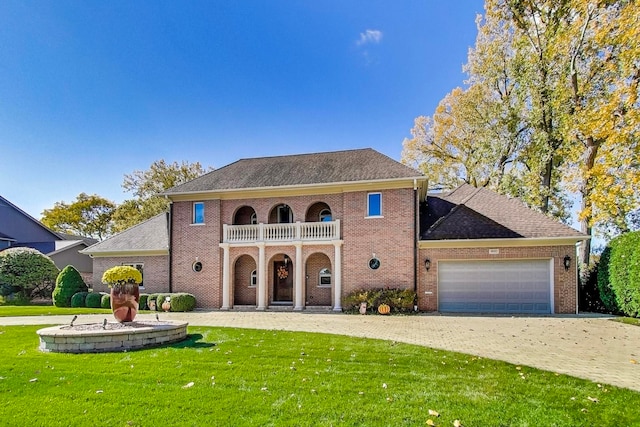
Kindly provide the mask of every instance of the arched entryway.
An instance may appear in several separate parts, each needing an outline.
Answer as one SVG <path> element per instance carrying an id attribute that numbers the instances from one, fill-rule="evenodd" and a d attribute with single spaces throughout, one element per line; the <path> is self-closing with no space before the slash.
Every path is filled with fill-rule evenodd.
<path id="1" fill-rule="evenodd" d="M 333 273 L 331 261 L 327 255 L 322 253 L 314 253 L 307 258 L 306 267 L 305 306 L 332 306 Z"/>
<path id="2" fill-rule="evenodd" d="M 305 218 L 305 222 L 316 222 L 333 221 L 331 209 L 328 204 L 324 202 L 316 202 L 309 207 L 306 213 Z"/>
<path id="3" fill-rule="evenodd" d="M 256 264 L 255 260 L 249 255 L 241 255 L 236 261 L 234 266 L 233 287 L 233 296 L 234 306 L 239 305 L 256 305 L 256 295 L 257 283 Z"/>
<path id="4" fill-rule="evenodd" d="M 294 223 L 294 215 L 292 210 L 290 206 L 285 204 L 279 204 L 272 209 L 269 214 L 269 224 L 279 224 Z"/>
<path id="5" fill-rule="evenodd" d="M 294 271 L 292 259 L 286 254 L 282 253 L 273 257 L 270 263 L 270 284 L 269 291 L 271 303 L 288 305 L 293 303 L 293 299 Z"/>
<path id="6" fill-rule="evenodd" d="M 242 225 L 257 224 L 257 216 L 255 210 L 250 206 L 241 206 L 235 213 L 233 219 L 233 225 Z"/>

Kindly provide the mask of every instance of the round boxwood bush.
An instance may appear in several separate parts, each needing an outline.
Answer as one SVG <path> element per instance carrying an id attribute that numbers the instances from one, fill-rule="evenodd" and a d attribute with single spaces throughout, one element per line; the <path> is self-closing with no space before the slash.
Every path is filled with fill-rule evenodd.
<path id="1" fill-rule="evenodd" d="M 84 282 L 79 272 L 73 267 L 73 266 L 68 265 L 57 275 L 55 288 L 52 294 L 53 304 L 58 307 L 71 307 L 71 300 L 73 295 L 79 292 L 88 292 L 88 287 Z"/>
<path id="2" fill-rule="evenodd" d="M 196 298 L 192 294 L 186 293 L 174 293 L 170 295 L 171 299 L 171 312 L 182 312 L 193 311 L 196 306 Z"/>
<path id="3" fill-rule="evenodd" d="M 101 300 L 102 296 L 100 293 L 96 292 L 92 292 L 86 295 L 85 301 L 86 307 L 91 308 L 100 308 L 101 306 Z"/>
<path id="4" fill-rule="evenodd" d="M 141 293 L 139 296 L 139 310 L 146 310 L 148 309 L 147 304 L 148 294 Z"/>
<path id="5" fill-rule="evenodd" d="M 160 311 L 161 312 L 163 311 L 162 307 L 161 307 L 167 296 L 170 296 L 170 294 L 166 294 L 158 293 L 156 296 L 156 311 Z"/>
<path id="6" fill-rule="evenodd" d="M 71 307 L 77 308 L 78 307 L 86 307 L 86 298 L 88 294 L 88 292 L 76 292 L 71 298 Z"/>
<path id="7" fill-rule="evenodd" d="M 101 297 L 101 308 L 110 309 L 110 294 L 103 294 Z"/>

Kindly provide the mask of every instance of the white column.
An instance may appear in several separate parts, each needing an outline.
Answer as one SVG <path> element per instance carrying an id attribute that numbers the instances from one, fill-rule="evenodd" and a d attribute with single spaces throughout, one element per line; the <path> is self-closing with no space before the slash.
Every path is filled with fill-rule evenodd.
<path id="1" fill-rule="evenodd" d="M 258 268 L 257 277 L 258 279 L 257 296 L 258 302 L 257 310 L 266 310 L 266 274 L 265 243 L 261 242 L 263 243 L 258 243 L 259 253 Z"/>
<path id="2" fill-rule="evenodd" d="M 341 266 L 342 262 L 341 257 L 341 251 L 342 241 L 334 241 L 334 260 L 333 271 L 334 293 L 334 306 L 333 311 L 342 311 L 341 303 L 342 285 L 342 279 Z"/>
<path id="3" fill-rule="evenodd" d="M 303 310 L 304 306 L 303 301 L 304 294 L 303 293 L 303 270 L 302 247 L 302 242 L 295 242 L 296 251 L 295 274 L 295 280 L 294 284 L 295 288 L 295 303 L 294 310 L 297 311 Z M 298 230 L 300 229 L 298 226 Z"/>
<path id="4" fill-rule="evenodd" d="M 222 293 L 222 310 L 230 310 L 230 263 L 229 248 L 229 244 L 223 243 L 219 245 L 223 250 L 223 259 L 222 286 L 223 284 Z"/>

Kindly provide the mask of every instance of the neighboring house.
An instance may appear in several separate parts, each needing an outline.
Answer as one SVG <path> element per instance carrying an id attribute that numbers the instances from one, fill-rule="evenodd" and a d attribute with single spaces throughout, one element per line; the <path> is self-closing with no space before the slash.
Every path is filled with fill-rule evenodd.
<path id="1" fill-rule="evenodd" d="M 575 313 L 577 288 L 575 244 L 588 237 L 493 191 L 465 186 L 447 194 L 426 195 L 427 181 L 421 173 L 371 149 L 341 151 L 240 160 L 164 192 L 172 202 L 168 223 L 158 217 L 82 251 L 94 256 L 94 285 L 105 269 L 114 265 L 144 263 L 144 279 L 154 291 L 180 291 L 194 293 L 200 307 L 228 309 L 243 306 L 260 310 L 281 306 L 299 310 L 316 306 L 340 311 L 343 296 L 361 288 L 386 287 L 413 289 L 418 293 L 417 305 L 420 310 L 521 313 Z M 141 247 L 137 241 L 154 236 L 163 244 Z M 149 279 L 149 262 L 154 262 L 154 279 Z"/>
<path id="2" fill-rule="evenodd" d="M 94 290 L 108 290 L 107 286 L 101 283 L 102 276 L 106 270 L 116 265 L 130 265 L 141 271 L 143 278 L 142 290 L 147 293 L 168 291 L 170 274 L 169 265 L 168 214 L 163 213 L 83 250 L 80 252 L 93 258 L 93 278 L 92 283 Z"/>
<path id="3" fill-rule="evenodd" d="M 97 242 L 97 239 L 87 238 L 54 232 L 0 195 L 0 250 L 12 247 L 29 247 L 37 250 L 51 258 L 59 269 L 72 264 L 83 276 L 86 281 L 92 276 L 92 260 L 86 255 L 80 254 L 79 251 L 88 247 Z"/>

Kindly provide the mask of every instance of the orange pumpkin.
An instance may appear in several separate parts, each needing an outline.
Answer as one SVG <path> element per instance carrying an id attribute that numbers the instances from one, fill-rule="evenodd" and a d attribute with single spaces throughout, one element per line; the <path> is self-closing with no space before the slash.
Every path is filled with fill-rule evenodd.
<path id="1" fill-rule="evenodd" d="M 387 304 L 381 304 L 380 306 L 379 304 L 378 311 L 379 313 L 385 315 L 390 313 L 390 306 Z"/>

